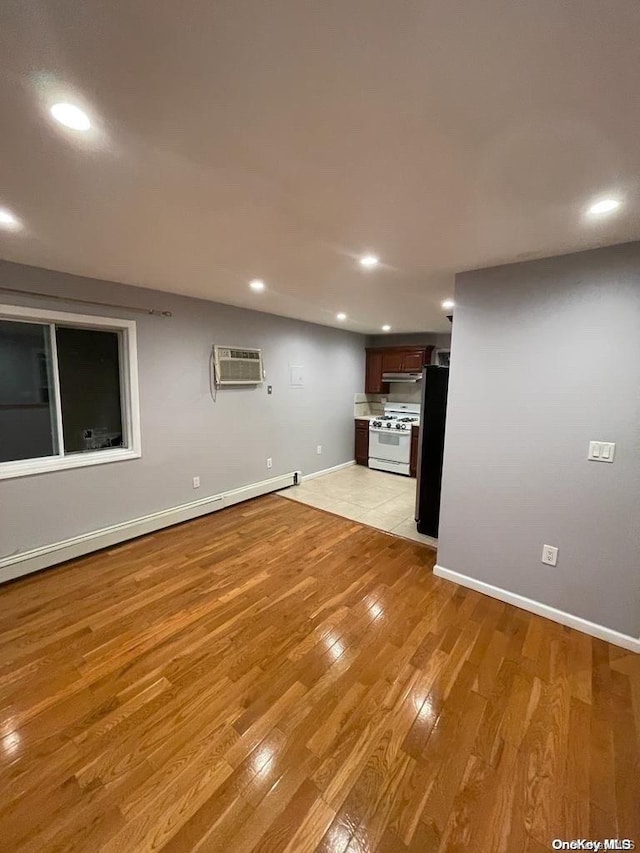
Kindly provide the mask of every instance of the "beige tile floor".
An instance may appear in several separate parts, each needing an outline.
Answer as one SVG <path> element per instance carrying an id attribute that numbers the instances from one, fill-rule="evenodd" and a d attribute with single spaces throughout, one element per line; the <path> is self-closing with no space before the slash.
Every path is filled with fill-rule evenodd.
<path id="1" fill-rule="evenodd" d="M 416 480 L 396 474 L 377 471 L 361 466 L 352 466 L 341 470 L 303 481 L 299 486 L 293 486 L 278 493 L 284 497 L 314 506 L 391 533 L 436 547 L 438 541 L 417 532 L 414 515 Z"/>

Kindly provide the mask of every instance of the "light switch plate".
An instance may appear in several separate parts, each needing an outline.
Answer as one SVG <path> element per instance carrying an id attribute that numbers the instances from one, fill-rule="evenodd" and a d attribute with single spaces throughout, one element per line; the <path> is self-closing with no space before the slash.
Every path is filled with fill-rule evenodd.
<path id="1" fill-rule="evenodd" d="M 589 441 L 588 460 L 593 461 L 612 463 L 614 461 L 615 449 L 616 445 L 612 442 L 594 441 Z"/>

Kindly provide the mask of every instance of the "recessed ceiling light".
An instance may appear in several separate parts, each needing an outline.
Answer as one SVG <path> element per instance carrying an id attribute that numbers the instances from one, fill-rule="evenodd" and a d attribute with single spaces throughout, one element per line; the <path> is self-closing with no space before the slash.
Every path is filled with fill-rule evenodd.
<path id="1" fill-rule="evenodd" d="M 620 201 L 613 198 L 606 198 L 594 203 L 588 209 L 589 214 L 597 216 L 613 212 L 615 210 L 620 206 Z"/>
<path id="2" fill-rule="evenodd" d="M 379 258 L 372 254 L 366 254 L 360 257 L 359 262 L 361 266 L 367 269 L 371 269 L 375 267 L 379 264 Z"/>
<path id="3" fill-rule="evenodd" d="M 391 330 L 391 326 L 387 324 L 386 324 L 381 327 L 383 332 L 388 332 Z"/>
<path id="4" fill-rule="evenodd" d="M 340 312 L 336 314 L 336 319 L 341 322 L 346 320 L 347 316 L 344 312 Z"/>
<path id="5" fill-rule="evenodd" d="M 445 299 L 441 304 L 443 309 L 452 309 L 455 307 L 455 303 L 453 299 Z"/>
<path id="6" fill-rule="evenodd" d="M 86 131 L 90 129 L 91 125 L 90 119 L 85 112 L 75 105 L 67 103 L 57 103 L 51 107 L 50 112 L 55 119 L 64 126 L 77 131 Z"/>
<path id="7" fill-rule="evenodd" d="M 20 229 L 21 225 L 20 221 L 8 210 L 5 208 L 0 208 L 0 227 L 9 230 L 16 230 Z"/>
<path id="8" fill-rule="evenodd" d="M 253 279 L 249 285 L 251 289 L 257 292 L 263 291 L 265 288 L 265 282 L 259 279 Z"/>

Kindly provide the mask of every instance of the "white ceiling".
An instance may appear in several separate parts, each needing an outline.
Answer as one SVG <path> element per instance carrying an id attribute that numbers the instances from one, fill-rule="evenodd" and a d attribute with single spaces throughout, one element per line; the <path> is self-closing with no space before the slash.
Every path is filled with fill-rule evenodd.
<path id="1" fill-rule="evenodd" d="M 448 330 L 439 301 L 451 295 L 455 271 L 640 238 L 640 2 L 634 0 L 229 0 L 3 0 L 0 9 L 0 202 L 25 222 L 21 233 L 0 232 L 0 257 L 14 261 L 212 299 L 332 325 L 337 311 L 347 312 L 349 329 L 373 333 L 389 322 L 395 331 Z M 52 102 L 71 99 L 89 111 L 96 129 L 84 138 L 53 124 L 47 114 Z M 624 196 L 625 204 L 614 217 L 587 221 L 583 209 L 595 196 Z M 379 254 L 385 266 L 365 273 L 356 258 L 367 249 Z M 269 289 L 256 295 L 246 285 L 252 277 L 264 278 Z"/>

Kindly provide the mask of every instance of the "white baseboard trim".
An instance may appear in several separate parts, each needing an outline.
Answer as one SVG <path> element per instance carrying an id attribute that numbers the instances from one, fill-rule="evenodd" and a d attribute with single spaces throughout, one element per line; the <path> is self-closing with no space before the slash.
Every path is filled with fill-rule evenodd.
<path id="1" fill-rule="evenodd" d="M 589 621 L 520 595 L 448 569 L 437 564 L 434 568 L 434 575 L 508 603 L 561 624 L 634 652 L 640 653 L 640 640 L 601 625 Z"/>
<path id="2" fill-rule="evenodd" d="M 306 481 L 332 473 L 355 465 L 356 464 L 355 460 L 350 460 L 350 461 L 325 469 L 308 474 L 302 475 L 302 481 Z"/>
<path id="3" fill-rule="evenodd" d="M 54 543 L 0 559 L 0 583 L 43 569 L 56 564 L 166 527 L 198 517 L 255 497 L 282 489 L 294 484 L 301 475 L 300 471 L 289 473 L 160 511 Z"/>

